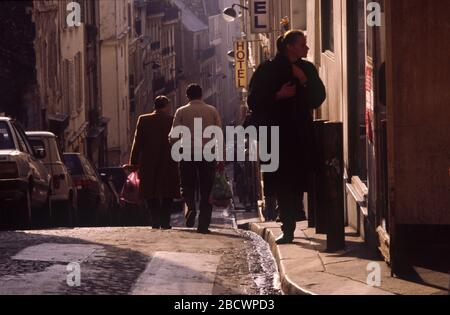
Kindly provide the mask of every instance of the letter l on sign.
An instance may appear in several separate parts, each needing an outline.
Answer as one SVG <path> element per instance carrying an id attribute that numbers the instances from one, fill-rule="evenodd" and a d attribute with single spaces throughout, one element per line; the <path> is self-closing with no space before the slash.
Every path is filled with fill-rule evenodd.
<path id="1" fill-rule="evenodd" d="M 270 31 L 269 24 L 270 18 L 268 8 L 268 0 L 251 0 L 250 2 L 251 26 L 251 33 L 265 33 Z"/>

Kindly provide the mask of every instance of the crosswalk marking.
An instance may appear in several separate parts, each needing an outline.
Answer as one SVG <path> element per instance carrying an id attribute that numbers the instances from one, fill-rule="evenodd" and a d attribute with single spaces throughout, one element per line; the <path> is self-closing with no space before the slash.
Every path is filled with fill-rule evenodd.
<path id="1" fill-rule="evenodd" d="M 34 246 L 29 246 L 11 258 L 14 260 L 40 261 L 49 262 L 64 262 L 68 263 L 75 262 L 81 262 L 85 260 L 97 250 L 103 248 L 102 246 L 85 244 L 66 244 L 48 243 L 45 243 Z"/>
<path id="2" fill-rule="evenodd" d="M 175 252 L 156 252 L 144 271 L 140 276 L 136 282 L 132 292 L 133 295 L 211 295 L 214 283 L 215 275 L 220 259 L 219 255 L 200 254 Z"/>
<path id="3" fill-rule="evenodd" d="M 58 264 L 46 268 L 45 271 L 20 274 L 16 275 L 11 275 L 0 277 L 0 295 L 32 295 L 53 294 L 57 294 L 58 289 L 61 284 L 65 283 L 67 274 L 66 267 L 67 266 Z"/>

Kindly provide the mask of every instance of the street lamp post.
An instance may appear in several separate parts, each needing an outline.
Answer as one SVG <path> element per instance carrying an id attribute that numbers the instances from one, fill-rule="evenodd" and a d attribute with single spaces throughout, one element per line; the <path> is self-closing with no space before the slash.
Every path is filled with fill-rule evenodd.
<path id="1" fill-rule="evenodd" d="M 233 22 L 237 17 L 238 16 L 236 10 L 233 8 L 236 6 L 246 10 L 249 10 L 248 7 L 238 4 L 233 4 L 232 7 L 228 7 L 224 9 L 223 14 L 224 19 L 228 22 Z"/>
<path id="2" fill-rule="evenodd" d="M 237 17 L 238 17 L 238 13 L 236 12 L 235 7 L 238 7 L 244 10 L 249 10 L 249 8 L 243 5 L 239 4 L 232 4 L 232 6 L 228 7 L 223 10 L 223 17 L 226 22 L 234 22 Z M 240 91 L 240 97 L 239 120 L 239 124 L 243 123 L 248 111 L 248 108 L 246 104 L 246 98 L 245 93 L 247 89 L 243 88 Z M 245 29 L 243 13 L 239 15 L 241 24 L 240 39 L 246 43 L 246 37 Z M 235 61 L 235 51 L 232 50 L 227 53 L 228 59 L 229 57 L 230 62 Z"/>

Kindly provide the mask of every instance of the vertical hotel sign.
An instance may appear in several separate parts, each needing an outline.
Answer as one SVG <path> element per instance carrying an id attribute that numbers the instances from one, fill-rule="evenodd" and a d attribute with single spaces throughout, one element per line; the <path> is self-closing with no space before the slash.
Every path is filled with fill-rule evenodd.
<path id="1" fill-rule="evenodd" d="M 239 88 L 247 88 L 247 51 L 246 42 L 242 40 L 237 40 L 235 43 L 234 52 L 235 50 L 235 64 L 236 62 L 235 69 L 236 87 Z"/>
<path id="2" fill-rule="evenodd" d="M 254 34 L 262 33 L 266 33 L 270 32 L 270 17 L 269 4 L 269 0 L 250 0 L 250 6 L 251 28 L 251 32 Z"/>

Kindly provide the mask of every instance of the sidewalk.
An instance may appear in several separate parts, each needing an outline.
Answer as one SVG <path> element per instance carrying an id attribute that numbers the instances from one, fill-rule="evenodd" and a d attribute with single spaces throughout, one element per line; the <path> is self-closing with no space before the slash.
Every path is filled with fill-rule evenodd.
<path id="1" fill-rule="evenodd" d="M 356 235 L 350 228 L 346 228 L 346 250 L 335 253 L 326 253 L 326 235 L 315 235 L 315 229 L 308 228 L 307 221 L 297 222 L 294 244 L 280 245 L 275 244 L 275 240 L 281 233 L 280 223 L 273 222 L 263 223 L 254 211 L 251 217 L 250 213 L 237 213 L 237 225 L 246 226 L 267 241 L 277 262 L 283 291 L 285 294 L 318 295 L 423 295 L 448 294 L 447 291 L 392 277 L 390 269 L 386 263 L 375 253 L 368 250 L 363 240 Z M 375 287 L 367 285 L 367 278 L 374 271 L 373 266 L 380 267 L 381 275 L 381 287 Z"/>

